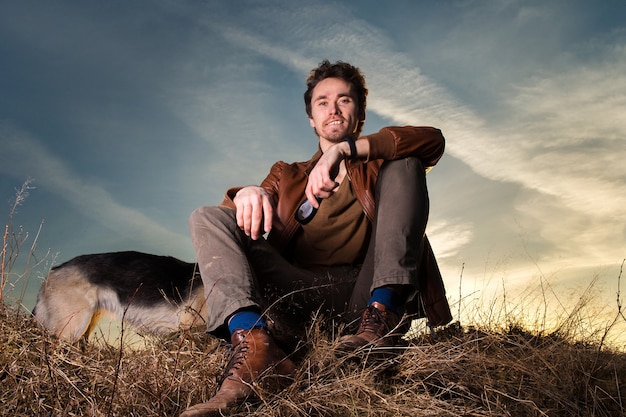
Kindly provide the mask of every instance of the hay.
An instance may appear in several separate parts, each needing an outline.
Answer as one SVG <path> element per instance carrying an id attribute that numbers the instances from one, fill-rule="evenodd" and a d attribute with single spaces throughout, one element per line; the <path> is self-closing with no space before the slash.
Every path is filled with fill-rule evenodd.
<path id="1" fill-rule="evenodd" d="M 278 394 L 258 387 L 259 400 L 241 406 L 231 415 L 246 416 L 515 416 L 624 416 L 622 388 L 626 382 L 626 357 L 624 353 L 555 335 L 536 335 L 514 325 L 505 331 L 461 327 L 457 323 L 437 333 L 436 338 L 419 334 L 394 354 L 345 355 L 337 353 L 337 345 L 317 319 L 310 328 L 306 343 L 300 345 L 295 357 L 300 365 L 295 383 Z M 30 317 L 2 304 L 0 308 L 0 335 L 2 346 L 0 357 L 0 415 L 49 416 L 175 416 L 191 404 L 208 400 L 215 390 L 228 356 L 228 347 L 200 331 L 177 334 L 162 338 L 145 337 L 141 346 L 103 343 L 74 346 L 49 336 Z"/>

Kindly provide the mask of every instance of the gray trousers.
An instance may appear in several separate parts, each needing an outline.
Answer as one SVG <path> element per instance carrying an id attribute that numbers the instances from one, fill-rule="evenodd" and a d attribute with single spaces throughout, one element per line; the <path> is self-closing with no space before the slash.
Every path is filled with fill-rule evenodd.
<path id="1" fill-rule="evenodd" d="M 252 240 L 237 226 L 235 211 L 224 206 L 207 206 L 196 209 L 189 218 L 191 236 L 204 286 L 208 310 L 207 331 L 217 333 L 232 313 L 244 308 L 255 307 L 274 320 L 287 320 L 304 328 L 304 324 L 315 312 L 349 321 L 365 308 L 374 288 L 389 285 L 403 285 L 407 290 L 407 301 L 414 299 L 418 287 L 417 278 L 429 208 L 429 204 L 424 167 L 416 157 L 384 162 L 378 176 L 375 195 L 377 209 L 367 253 L 363 265 L 359 267 L 341 266 L 312 270 L 302 269 L 291 264 L 264 239 Z"/>

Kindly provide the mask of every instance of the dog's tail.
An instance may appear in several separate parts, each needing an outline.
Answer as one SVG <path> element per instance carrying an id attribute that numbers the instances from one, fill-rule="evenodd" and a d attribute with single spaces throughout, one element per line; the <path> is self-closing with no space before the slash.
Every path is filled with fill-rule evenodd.
<path id="1" fill-rule="evenodd" d="M 31 311 L 31 316 L 32 318 L 36 317 L 38 305 L 40 300 L 39 295 L 38 295 L 34 306 L 33 307 Z"/>

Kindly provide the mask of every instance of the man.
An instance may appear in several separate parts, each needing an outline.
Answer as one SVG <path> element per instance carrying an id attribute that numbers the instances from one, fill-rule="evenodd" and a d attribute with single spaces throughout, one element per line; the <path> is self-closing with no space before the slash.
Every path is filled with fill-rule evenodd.
<path id="1" fill-rule="evenodd" d="M 198 208 L 190 217 L 190 229 L 207 298 L 209 331 L 218 334 L 225 329 L 229 330 L 234 352 L 219 390 L 208 402 L 186 409 L 182 417 L 216 415 L 252 395 L 252 383 L 269 374 L 288 381 L 295 373 L 296 365 L 278 345 L 270 331 L 272 322 L 286 324 L 281 314 L 290 316 L 292 323 L 302 323 L 318 311 L 340 320 L 349 320 L 355 313 L 360 319 L 358 330 L 338 340 L 344 349 L 364 349 L 393 346 L 406 329 L 411 317 L 426 315 L 433 326 L 446 324 L 451 318 L 442 280 L 425 233 L 429 207 L 425 171 L 436 164 L 444 151 L 444 138 L 439 130 L 428 127 L 388 127 L 372 135 L 360 136 L 365 117 L 367 89 L 361 71 L 348 63 L 323 61 L 308 77 L 304 101 L 310 124 L 319 140 L 319 150 L 309 161 L 291 164 L 277 162 L 260 186 L 239 187 L 228 190 L 222 206 Z M 300 222 L 294 217 L 304 199 L 312 206 L 314 217 Z"/>

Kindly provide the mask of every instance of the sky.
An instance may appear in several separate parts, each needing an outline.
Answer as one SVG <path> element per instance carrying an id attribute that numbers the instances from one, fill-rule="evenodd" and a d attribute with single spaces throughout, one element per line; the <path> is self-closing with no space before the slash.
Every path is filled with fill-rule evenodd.
<path id="1" fill-rule="evenodd" d="M 31 307 L 45 269 L 83 253 L 135 250 L 195 260 L 186 221 L 195 207 L 219 204 L 229 186 L 261 183 L 274 161 L 306 161 L 317 150 L 317 140 L 308 123 L 302 97 L 308 72 L 324 59 L 348 61 L 363 70 L 369 90 L 365 135 L 391 125 L 436 126 L 446 136 L 446 154 L 428 176 L 431 211 L 427 232 L 442 269 L 455 318 L 473 309 L 474 301 L 493 306 L 505 298 L 519 306 L 551 296 L 563 314 L 567 299 L 581 300 L 591 285 L 596 304 L 615 312 L 626 243 L 626 5 L 621 1 L 552 0 L 362 1 L 295 0 L 241 1 L 68 1 L 0 0 L 0 215 L 8 219 L 16 190 L 30 178 L 28 196 L 11 219 L 13 229 L 29 234 L 24 249 L 36 242 L 37 276 L 28 282 L 24 304 Z"/>

